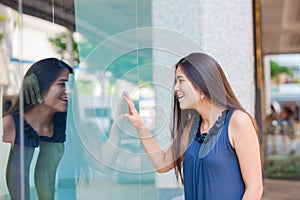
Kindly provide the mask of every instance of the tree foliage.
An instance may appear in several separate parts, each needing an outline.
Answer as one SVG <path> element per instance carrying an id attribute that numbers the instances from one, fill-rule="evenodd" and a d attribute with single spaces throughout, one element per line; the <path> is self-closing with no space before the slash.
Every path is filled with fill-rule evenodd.
<path id="1" fill-rule="evenodd" d="M 61 57 L 61 59 L 64 59 L 70 56 L 68 51 L 67 50 L 67 34 L 65 33 L 61 33 L 59 34 L 58 34 L 54 37 L 53 38 L 49 38 L 49 40 L 54 47 L 55 47 L 56 51 Z M 73 37 L 71 37 L 73 49 L 73 53 L 72 58 L 73 56 L 73 62 L 76 62 L 77 64 L 80 62 L 79 59 L 78 46 Z"/>
<path id="2" fill-rule="evenodd" d="M 6 20 L 6 16 L 0 13 L 0 22 L 5 22 Z M 0 32 L 0 43 L 4 37 L 4 33 L 2 32 Z"/>
<path id="3" fill-rule="evenodd" d="M 280 65 L 276 62 L 271 60 L 270 62 L 271 70 L 271 78 L 275 78 L 281 73 L 285 73 L 292 77 L 293 77 L 293 73 L 291 69 L 290 68 L 286 66 L 282 66 Z"/>

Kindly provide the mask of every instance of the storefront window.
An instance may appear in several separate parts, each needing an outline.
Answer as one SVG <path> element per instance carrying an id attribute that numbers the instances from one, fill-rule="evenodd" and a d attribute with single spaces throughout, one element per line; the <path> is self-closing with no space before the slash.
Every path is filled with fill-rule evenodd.
<path id="1" fill-rule="evenodd" d="M 297 160 L 297 155 L 300 149 L 299 140 L 300 133 L 299 130 L 299 95 L 300 91 L 299 78 L 300 60 L 299 54 L 283 54 L 279 55 L 271 55 L 265 56 L 265 65 L 267 90 L 268 112 L 266 128 L 267 136 L 266 152 L 267 154 L 267 177 L 273 178 L 294 179 L 299 179 L 300 164 Z"/>
<path id="2" fill-rule="evenodd" d="M 119 2 L 74 0 L 66 2 L 47 1 L 4 3 L 0 5 L 0 14 L 6 17 L 0 23 L 5 23 L 5 33 L 3 38 L 1 29 L 1 45 L 6 48 L 5 63 L 9 72 L 7 76 L 11 84 L 2 83 L 1 91 L 4 95 L 3 114 L 5 114 L 18 97 L 23 76 L 31 65 L 42 58 L 55 57 L 63 60 L 72 66 L 74 73 L 70 78 L 68 85 L 68 110 L 65 149 L 57 170 L 55 184 L 55 199 L 183 199 L 183 192 L 181 184 L 176 182 L 173 170 L 167 175 L 158 175 L 144 151 L 134 127 L 124 120 L 116 124 L 117 128 L 113 128 L 119 114 L 127 113 L 127 108 L 122 101 L 122 92 L 128 91 L 138 110 L 152 134 L 165 151 L 171 144 L 169 129 L 173 94 L 172 87 L 174 79 L 174 64 L 180 58 L 193 50 L 201 50 L 197 42 L 181 33 L 168 28 L 168 18 L 172 13 L 168 14 L 164 20 L 157 15 L 162 12 L 159 5 L 155 5 L 148 0 Z M 31 199 L 38 199 L 35 184 L 35 166 L 38 160 L 39 148 L 37 147 L 34 153 L 29 174 L 29 187 Z M 1 170 L 0 199 L 9 199 L 8 190 L 5 179 L 5 170 Z M 1 169 L 5 169 L 9 153 L 9 144 L 1 143 Z M 118 139 L 112 139 L 111 135 L 117 135 Z M 175 5 L 175 9 L 180 10 L 180 5 Z M 155 6 L 157 11 L 152 11 Z M 155 23 L 152 22 L 155 15 Z M 199 29 L 198 25 L 193 27 Z"/>

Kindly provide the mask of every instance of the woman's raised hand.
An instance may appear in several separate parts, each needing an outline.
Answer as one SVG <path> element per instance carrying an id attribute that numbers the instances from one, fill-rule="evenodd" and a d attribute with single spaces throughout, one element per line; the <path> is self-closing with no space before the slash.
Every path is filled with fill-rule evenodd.
<path id="1" fill-rule="evenodd" d="M 128 106 L 128 114 L 125 114 L 125 118 L 129 120 L 133 125 L 137 129 L 141 129 L 146 127 L 141 117 L 134 106 L 134 104 L 129 95 L 128 92 L 123 92 L 123 96 Z"/>

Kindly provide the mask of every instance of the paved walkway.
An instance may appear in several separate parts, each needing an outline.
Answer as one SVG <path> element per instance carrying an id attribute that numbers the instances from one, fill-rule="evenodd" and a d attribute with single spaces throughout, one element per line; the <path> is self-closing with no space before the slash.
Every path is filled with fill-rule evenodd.
<path id="1" fill-rule="evenodd" d="M 279 180 L 275 179 L 265 179 L 264 182 L 264 192 L 262 200 L 300 200 L 300 181 Z"/>

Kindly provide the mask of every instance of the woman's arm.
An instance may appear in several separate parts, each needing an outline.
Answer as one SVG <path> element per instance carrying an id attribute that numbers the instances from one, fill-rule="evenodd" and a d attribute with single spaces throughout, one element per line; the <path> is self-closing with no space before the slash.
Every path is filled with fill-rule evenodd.
<path id="1" fill-rule="evenodd" d="M 13 146 L 15 139 L 15 127 L 13 117 L 11 115 L 7 115 L 3 117 L 3 130 L 2 141 L 6 143 L 11 143 Z"/>
<path id="2" fill-rule="evenodd" d="M 139 114 L 135 108 L 133 103 L 131 99 L 130 98 L 128 93 L 124 93 L 123 95 L 126 102 L 128 106 L 128 112 L 129 113 L 124 116 L 133 124 L 137 131 L 145 151 L 146 152 L 148 157 L 151 161 L 157 171 L 157 172 L 162 173 L 166 172 L 174 168 L 174 164 L 173 163 L 174 161 L 172 153 L 172 147 L 171 147 L 165 152 L 161 148 L 154 139 L 148 128 L 147 128 Z"/>
<path id="3" fill-rule="evenodd" d="M 102 172 L 107 173 L 111 173 L 114 168 L 117 161 L 118 156 L 120 151 L 120 143 L 122 135 L 122 131 L 117 124 L 118 119 L 115 119 L 110 130 L 110 132 L 109 137 L 101 147 L 100 156 L 101 161 L 105 164 L 104 166 L 100 165 Z"/>
<path id="4" fill-rule="evenodd" d="M 231 143 L 235 150 L 239 161 L 241 171 L 245 185 L 245 192 L 242 200 L 260 200 L 263 192 L 262 173 L 259 141 L 252 121 L 249 115 L 242 111 L 236 110 L 233 114 L 230 121 L 229 126 L 229 135 Z"/>

